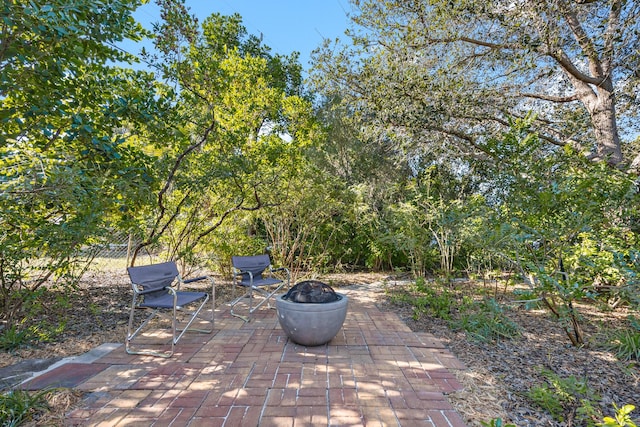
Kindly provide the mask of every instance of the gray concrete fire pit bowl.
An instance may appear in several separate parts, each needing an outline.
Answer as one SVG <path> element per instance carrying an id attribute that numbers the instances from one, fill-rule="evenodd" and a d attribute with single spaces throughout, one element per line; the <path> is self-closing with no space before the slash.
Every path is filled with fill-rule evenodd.
<path id="1" fill-rule="evenodd" d="M 298 344 L 308 346 L 317 346 L 325 344 L 335 337 L 341 328 L 346 317 L 348 302 L 347 296 L 336 292 L 339 300 L 330 302 L 318 303 L 308 303 L 296 302 L 284 299 L 285 295 L 281 295 L 276 298 L 276 307 L 280 326 L 291 340 Z"/>

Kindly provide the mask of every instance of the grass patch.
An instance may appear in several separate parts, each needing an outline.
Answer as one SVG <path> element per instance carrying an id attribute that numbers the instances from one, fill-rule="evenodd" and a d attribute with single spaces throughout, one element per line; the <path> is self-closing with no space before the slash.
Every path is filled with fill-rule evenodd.
<path id="1" fill-rule="evenodd" d="M 633 360 L 640 361 L 640 321 L 633 316 L 629 316 L 629 328 L 627 328 L 613 332 L 606 348 L 616 354 L 616 358 L 622 361 L 629 361 Z"/>
<path id="2" fill-rule="evenodd" d="M 512 339 L 520 334 L 519 326 L 507 317 L 504 308 L 496 299 L 485 297 L 479 301 L 468 295 L 463 295 L 462 289 L 457 289 L 435 281 L 429 281 L 424 278 L 418 278 L 414 283 L 403 289 L 395 289 L 389 292 L 389 298 L 392 303 L 411 308 L 412 316 L 415 321 L 428 316 L 445 320 L 453 330 L 464 330 L 472 340 L 486 342 L 493 342 L 504 339 Z"/>
<path id="3" fill-rule="evenodd" d="M 483 342 L 495 342 L 504 339 L 510 339 L 520 335 L 519 326 L 505 315 L 503 307 L 493 298 L 485 298 L 485 299 L 473 305 L 467 307 L 456 322 L 452 322 L 453 329 L 464 330 L 471 339 Z"/>
<path id="4" fill-rule="evenodd" d="M 32 393 L 20 389 L 12 390 L 5 394 L 0 396 L 0 425 L 5 426 L 19 426 L 26 422 L 36 419 L 43 414 L 50 410 L 47 397 L 55 391 L 51 389 L 47 389 Z"/>

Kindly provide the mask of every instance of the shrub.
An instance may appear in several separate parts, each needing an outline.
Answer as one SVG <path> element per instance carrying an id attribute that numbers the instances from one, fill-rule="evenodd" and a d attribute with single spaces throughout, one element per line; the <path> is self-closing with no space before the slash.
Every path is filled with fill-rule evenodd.
<path id="1" fill-rule="evenodd" d="M 575 419 L 578 425 L 595 426 L 594 420 L 600 416 L 593 403 L 601 398 L 589 388 L 586 378 L 579 379 L 574 376 L 570 376 L 566 378 L 562 378 L 549 370 L 543 369 L 541 373 L 547 379 L 547 384 L 534 387 L 527 394 L 530 399 L 537 405 L 549 413 L 557 422 L 564 422 L 568 415 L 575 414 Z"/>
<path id="2" fill-rule="evenodd" d="M 450 292 L 445 289 L 439 291 L 428 285 L 427 281 L 422 277 L 418 277 L 413 286 L 413 290 L 416 295 L 393 295 L 391 298 L 394 303 L 405 303 L 413 306 L 413 317 L 415 321 L 423 316 L 428 315 L 447 320 L 451 320 L 451 311 L 453 304 L 453 297 Z"/>
<path id="3" fill-rule="evenodd" d="M 483 300 L 480 304 L 470 308 L 470 312 L 462 314 L 460 319 L 452 324 L 454 328 L 464 330 L 472 339 L 484 342 L 497 341 L 501 339 L 510 339 L 519 335 L 519 326 L 505 315 L 503 309 L 498 302 L 491 298 Z"/>
<path id="4" fill-rule="evenodd" d="M 8 327 L 1 331 L 0 336 L 0 350 L 5 351 L 11 351 L 16 349 L 25 345 L 33 338 L 28 329 L 20 329 L 15 325 L 11 325 L 13 326 Z"/>
<path id="5" fill-rule="evenodd" d="M 415 299 L 413 303 L 414 305 L 414 319 L 418 319 L 423 315 L 431 315 L 437 318 L 447 320 L 451 320 L 451 314 L 452 300 L 451 296 L 446 290 L 439 294 L 433 291 L 426 295 L 420 296 Z"/>
<path id="6" fill-rule="evenodd" d="M 616 412 L 615 418 L 608 417 L 604 417 L 603 422 L 598 424 L 599 426 L 608 427 L 638 427 L 631 418 L 629 414 L 635 409 L 634 405 L 628 404 L 619 409 L 615 403 L 613 405 Z"/>
<path id="7" fill-rule="evenodd" d="M 23 390 L 11 390 L 4 395 L 0 395 L 0 425 L 5 426 L 18 426 L 27 421 L 31 420 L 38 414 L 49 410 L 49 406 L 47 400 L 47 396 L 54 390 L 48 389 L 42 390 L 33 394 Z"/>
<path id="8" fill-rule="evenodd" d="M 618 359 L 624 361 L 628 361 L 632 359 L 640 360 L 640 331 L 625 329 L 615 333 L 610 342 L 608 348 L 615 353 Z"/>

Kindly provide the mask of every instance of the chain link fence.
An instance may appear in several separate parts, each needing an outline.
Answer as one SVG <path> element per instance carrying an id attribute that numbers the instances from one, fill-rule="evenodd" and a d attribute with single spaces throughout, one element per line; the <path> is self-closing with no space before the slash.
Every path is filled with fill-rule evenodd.
<path id="1" fill-rule="evenodd" d="M 118 270 L 124 271 L 128 265 L 131 251 L 134 246 L 140 242 L 134 236 L 124 231 L 114 232 L 108 243 L 92 246 L 84 249 L 88 256 L 92 258 L 88 271 L 99 272 Z"/>
<path id="2" fill-rule="evenodd" d="M 134 250 L 137 245 L 142 242 L 142 238 L 126 231 L 114 231 L 108 242 L 86 247 L 83 251 L 91 262 L 87 270 L 91 272 L 105 272 L 117 270 L 124 272 L 129 265 Z M 162 251 L 157 248 L 148 249 L 152 247 L 147 247 L 137 254 L 136 261 L 137 265 L 159 262 L 158 253 Z"/>

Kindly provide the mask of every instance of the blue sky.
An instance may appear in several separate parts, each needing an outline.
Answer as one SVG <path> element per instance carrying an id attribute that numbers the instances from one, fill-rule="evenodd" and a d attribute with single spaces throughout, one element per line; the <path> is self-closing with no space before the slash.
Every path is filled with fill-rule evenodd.
<path id="1" fill-rule="evenodd" d="M 264 44 L 271 47 L 273 53 L 287 55 L 295 51 L 300 52 L 300 62 L 304 70 L 308 70 L 311 52 L 320 45 L 324 39 L 344 38 L 344 31 L 347 27 L 350 8 L 349 0 L 186 0 L 187 8 L 202 21 L 212 13 L 216 12 L 225 15 L 237 13 L 242 16 L 243 23 L 249 34 L 262 35 Z M 148 4 L 141 6 L 133 16 L 147 28 L 151 29 L 151 23 L 160 21 L 160 14 L 154 0 L 150 0 Z M 122 46 L 131 53 L 139 53 L 139 46 L 126 45 Z"/>

